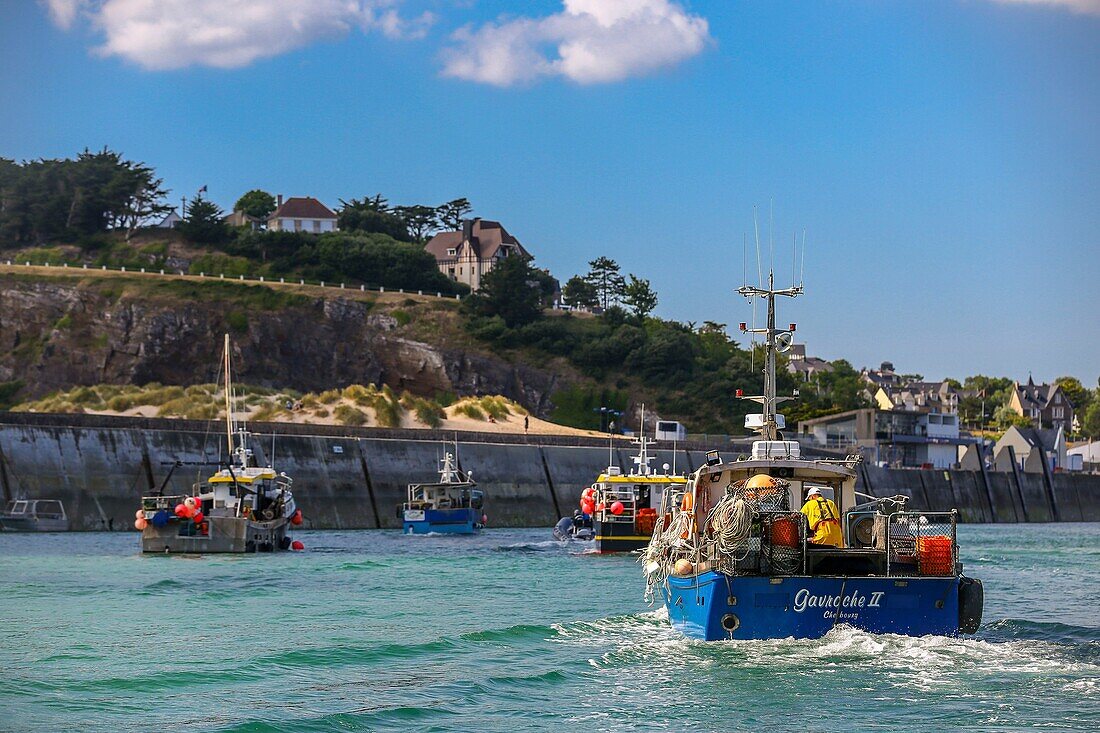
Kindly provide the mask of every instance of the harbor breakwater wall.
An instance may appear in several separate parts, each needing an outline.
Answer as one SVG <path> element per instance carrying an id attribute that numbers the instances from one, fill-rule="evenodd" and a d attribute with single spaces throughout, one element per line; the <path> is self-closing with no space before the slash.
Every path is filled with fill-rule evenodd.
<path id="1" fill-rule="evenodd" d="M 225 442 L 222 423 L 148 418 L 0 413 L 0 487 L 4 498 L 61 498 L 76 530 L 129 530 L 141 496 L 163 481 L 173 461 L 217 460 Z M 403 500 L 407 483 L 435 481 L 444 440 L 454 440 L 456 433 L 419 430 L 390 430 L 307 425 L 255 424 L 252 449 L 264 462 L 274 447 L 276 468 L 295 478 L 294 493 L 310 528 L 398 528 L 397 505 Z M 575 508 L 579 493 L 608 464 L 609 444 L 597 438 L 458 433 L 458 460 L 485 491 L 490 526 L 548 526 Z M 875 495 L 907 494 L 914 508 L 945 509 L 958 506 L 963 522 L 1100 521 L 1100 476 L 1046 475 L 984 471 L 919 471 L 860 466 L 860 489 Z M 705 461 L 705 445 L 654 451 L 656 468 L 666 463 L 681 471 L 691 471 Z M 213 469 L 184 466 L 175 470 L 166 491 L 180 494 Z M 624 440 L 611 449 L 617 465 L 630 467 L 632 448 Z M 723 459 L 734 459 L 743 449 L 720 451 Z"/>

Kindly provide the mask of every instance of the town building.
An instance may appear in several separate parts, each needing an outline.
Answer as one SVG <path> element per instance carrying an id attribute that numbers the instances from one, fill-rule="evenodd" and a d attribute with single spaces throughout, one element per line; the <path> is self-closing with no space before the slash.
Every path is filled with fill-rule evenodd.
<path id="1" fill-rule="evenodd" d="M 1067 470 L 1100 473 L 1100 441 L 1092 441 L 1075 445 L 1067 450 Z"/>
<path id="2" fill-rule="evenodd" d="M 177 227 L 179 223 L 184 221 L 177 211 L 174 209 L 164 217 L 160 222 L 156 224 L 156 228 L 167 229 L 173 229 Z"/>
<path id="3" fill-rule="evenodd" d="M 475 291 L 480 288 L 482 278 L 499 261 L 505 257 L 518 255 L 530 257 L 527 249 L 498 222 L 476 218 L 463 222 L 462 230 L 437 233 L 426 245 L 426 250 L 434 256 L 440 271 L 453 281 L 463 283 Z"/>
<path id="4" fill-rule="evenodd" d="M 290 197 L 284 201 L 280 193 L 277 197 L 277 207 L 267 219 L 267 229 L 271 231 L 283 231 L 306 232 L 318 234 L 337 230 L 337 215 L 317 199 L 310 197 Z"/>
<path id="5" fill-rule="evenodd" d="M 868 383 L 871 387 L 869 394 L 873 395 L 875 390 L 879 387 L 886 386 L 896 386 L 901 384 L 902 380 L 901 376 L 894 371 L 894 365 L 888 361 L 883 361 L 878 370 L 873 370 L 866 368 L 862 369 L 860 375 L 864 382 Z"/>
<path id="6" fill-rule="evenodd" d="M 1006 464 L 1007 447 L 1012 447 L 1017 466 L 1022 470 L 1029 473 L 1043 473 L 1043 459 L 1051 471 L 1065 469 L 1067 464 L 1067 449 L 1065 431 L 1062 427 L 1052 428 L 1022 428 L 1011 425 L 994 446 L 994 461 L 998 466 Z"/>
<path id="7" fill-rule="evenodd" d="M 814 356 L 806 356 L 806 344 L 792 344 L 787 354 L 787 368 L 788 372 L 806 381 L 821 373 L 832 372 L 834 368 L 830 362 Z"/>
<path id="8" fill-rule="evenodd" d="M 1059 385 L 1035 384 L 1030 375 L 1028 381 L 1024 386 L 1017 382 L 1009 398 L 1009 407 L 1018 414 L 1031 419 L 1037 428 L 1061 429 L 1068 433 L 1073 424 L 1074 411 L 1073 406 Z"/>
<path id="9" fill-rule="evenodd" d="M 246 227 L 253 231 L 263 230 L 266 226 L 266 221 L 262 219 L 252 216 L 240 210 L 236 210 L 222 219 L 228 226 L 237 227 Z"/>
<path id="10" fill-rule="evenodd" d="M 875 407 L 853 410 L 800 422 L 798 428 L 799 438 L 821 448 L 862 453 L 868 460 L 880 465 L 903 467 L 949 468 L 957 463 L 959 448 L 974 441 L 961 435 L 958 417 L 958 396 L 947 382 L 913 382 L 902 385 L 901 380 L 892 378 L 892 366 L 887 363 L 878 372 L 869 372 L 879 379 L 867 379 Z"/>

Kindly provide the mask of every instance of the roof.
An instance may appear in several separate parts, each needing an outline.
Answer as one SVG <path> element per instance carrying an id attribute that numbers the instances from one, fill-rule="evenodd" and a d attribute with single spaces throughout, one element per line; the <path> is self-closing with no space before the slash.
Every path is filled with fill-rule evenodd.
<path id="1" fill-rule="evenodd" d="M 480 260 L 489 260 L 494 258 L 502 248 L 514 248 L 521 254 L 530 255 L 516 238 L 511 235 L 499 222 L 477 218 L 463 223 L 463 230 L 443 232 L 435 235 L 424 248 L 434 256 L 437 261 L 453 259 L 456 255 L 449 255 L 448 250 L 458 248 L 468 241 L 475 257 Z"/>
<path id="2" fill-rule="evenodd" d="M 1015 427 L 1009 429 L 1015 429 L 1027 443 L 1033 447 L 1040 447 L 1045 451 L 1051 451 L 1055 450 L 1059 430 L 1053 429 L 1021 428 Z"/>
<path id="3" fill-rule="evenodd" d="M 1091 463 L 1100 462 L 1100 440 L 1087 443 L 1082 443 L 1070 448 L 1067 452 L 1068 455 L 1079 455 L 1083 457 L 1085 461 Z"/>
<path id="4" fill-rule="evenodd" d="M 1035 384 L 1031 376 L 1025 385 L 1016 383 L 1015 387 L 1020 401 L 1023 408 L 1027 409 L 1031 408 L 1044 409 L 1050 405 L 1054 399 L 1056 393 L 1062 391 L 1059 385 Z M 1062 392 L 1063 401 L 1072 408 L 1072 404 L 1066 395 Z"/>
<path id="5" fill-rule="evenodd" d="M 269 219 L 287 218 L 302 219 L 336 219 L 337 215 L 317 199 L 310 197 L 289 197 L 270 215 Z"/>

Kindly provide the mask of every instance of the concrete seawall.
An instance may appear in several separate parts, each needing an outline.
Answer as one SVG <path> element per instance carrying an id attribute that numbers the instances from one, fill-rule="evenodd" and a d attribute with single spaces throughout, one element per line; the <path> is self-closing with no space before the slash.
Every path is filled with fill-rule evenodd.
<path id="1" fill-rule="evenodd" d="M 130 529 L 140 496 L 165 479 L 171 462 L 217 460 L 225 442 L 217 424 L 196 421 L 0 413 L 0 487 L 4 498 L 55 498 L 63 500 L 75 530 Z M 321 528 L 390 528 L 400 526 L 396 512 L 407 483 L 432 480 L 443 450 L 443 433 L 281 424 L 257 426 L 252 448 L 263 460 L 274 450 L 276 467 L 295 478 L 295 494 L 310 526 Z M 491 526 L 548 526 L 575 507 L 580 491 L 608 464 L 609 446 L 600 439 L 459 434 L 459 461 L 485 491 Z M 953 471 L 899 470 L 860 466 L 860 489 L 875 495 L 907 494 L 914 508 L 943 509 L 957 507 L 964 522 L 1100 521 L 1100 476 Z M 666 463 L 686 473 L 705 461 L 701 446 L 656 451 L 655 467 Z M 168 490 L 184 494 L 209 469 L 184 466 L 173 473 Z M 630 465 L 630 447 L 619 443 L 610 449 L 620 467 Z M 734 459 L 736 452 L 722 452 L 723 459 Z"/>

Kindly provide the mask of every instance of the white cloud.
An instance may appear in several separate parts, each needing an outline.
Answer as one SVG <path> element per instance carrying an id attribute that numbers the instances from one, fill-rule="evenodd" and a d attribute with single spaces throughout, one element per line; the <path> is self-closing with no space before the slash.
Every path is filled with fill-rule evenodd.
<path id="1" fill-rule="evenodd" d="M 72 26 L 78 13 L 85 4 L 85 0 L 40 0 L 41 3 L 45 5 L 53 22 L 61 28 L 67 30 Z"/>
<path id="2" fill-rule="evenodd" d="M 1062 7 L 1076 13 L 1096 15 L 1100 15 L 1100 0 L 993 0 L 1003 4 L 1023 4 L 1038 5 Z"/>
<path id="3" fill-rule="evenodd" d="M 563 11 L 543 18 L 518 18 L 487 24 L 475 30 L 467 27 L 454 34 L 456 45 L 444 51 L 444 75 L 500 86 L 508 86 L 548 76 L 561 76 L 582 84 L 610 82 L 644 74 L 676 64 L 701 52 L 711 40 L 706 19 L 689 13 L 677 0 L 563 0 Z"/>
<path id="4" fill-rule="evenodd" d="M 95 50 L 104 55 L 122 57 L 147 69 L 160 70 L 199 65 L 228 68 L 245 66 L 258 59 L 277 55 L 322 39 L 341 36 L 356 28 L 366 32 L 377 31 L 391 37 L 419 37 L 434 20 L 428 12 L 411 21 L 401 17 L 395 7 L 399 0 L 189 0 L 46 0 L 51 17 L 62 29 L 70 27 L 81 9 L 104 40 Z"/>

